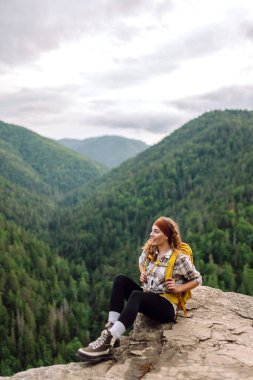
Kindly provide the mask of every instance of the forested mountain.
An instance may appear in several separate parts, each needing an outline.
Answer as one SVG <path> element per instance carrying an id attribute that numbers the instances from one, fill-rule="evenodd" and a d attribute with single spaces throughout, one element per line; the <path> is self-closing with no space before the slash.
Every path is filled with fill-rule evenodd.
<path id="1" fill-rule="evenodd" d="M 0 350 L 0 375 L 8 375 L 29 368 L 74 360 L 74 351 L 81 345 L 80 341 L 86 341 L 89 327 L 89 305 L 82 300 L 88 298 L 89 290 L 89 279 L 85 264 L 81 259 L 79 264 L 73 263 L 59 256 L 56 250 L 52 250 L 47 243 L 18 225 L 5 219 L 0 214 L 0 337 L 1 341 Z"/>
<path id="2" fill-rule="evenodd" d="M 62 255 L 73 260 L 84 260 L 91 275 L 91 285 L 93 296 L 90 301 L 94 332 L 105 317 L 106 313 L 100 310 L 106 310 L 109 291 L 114 275 L 121 272 L 137 277 L 137 260 L 143 243 L 148 237 L 152 223 L 157 216 L 164 215 L 172 217 L 180 224 L 183 238 L 193 248 L 196 265 L 203 273 L 204 284 L 253 295 L 253 149 L 253 113 L 245 111 L 216 111 L 204 115 L 188 123 L 158 144 L 143 152 L 135 159 L 130 160 L 111 172 L 102 181 L 96 180 L 96 192 L 86 190 L 85 194 L 79 193 L 77 197 L 72 199 L 76 203 L 56 221 L 59 231 L 57 245 Z"/>
<path id="3" fill-rule="evenodd" d="M 74 189 L 101 175 L 105 171 L 100 166 L 63 147 L 52 141 L 43 138 L 23 128 L 0 122 L 0 341 L 0 375 L 8 375 L 26 368 L 71 360 L 76 347 L 80 345 L 78 338 L 84 340 L 87 334 L 89 307 L 82 300 L 88 294 L 89 284 L 85 263 L 80 260 L 79 264 L 72 263 L 58 255 L 57 249 L 52 249 L 49 244 L 48 228 L 58 200 L 69 191 Z"/>
<path id="4" fill-rule="evenodd" d="M 55 142 L 38 135 L 22 127 L 0 122 L 0 149 L 1 161 L 0 174 L 11 182 L 16 184 L 21 187 L 38 194 L 55 195 L 60 194 L 64 194 L 77 188 L 105 172 L 105 168 L 101 165 L 79 155 L 61 146 Z"/>
<path id="5" fill-rule="evenodd" d="M 59 143 L 87 157 L 104 165 L 109 168 L 113 168 L 118 166 L 129 158 L 133 157 L 148 148 L 148 145 L 141 141 L 133 139 L 126 138 L 118 136 L 101 136 L 103 137 L 90 138 L 82 140 L 70 139 L 64 139 L 58 140 Z"/>
<path id="6" fill-rule="evenodd" d="M 0 123 L 0 176 L 0 375 L 7 375 L 27 368 L 73 360 L 73 354 L 78 345 L 87 343 L 90 334 L 94 336 L 106 318 L 109 293 L 113 277 L 120 272 L 130 274 L 138 281 L 137 260 L 155 218 L 161 215 L 170 216 L 180 224 L 183 238 L 192 246 L 196 265 L 203 275 L 204 284 L 253 295 L 253 112 L 241 111 L 217 111 L 208 113 L 188 123 L 156 145 L 148 149 L 102 176 L 100 168 L 58 144 L 19 127 Z"/>

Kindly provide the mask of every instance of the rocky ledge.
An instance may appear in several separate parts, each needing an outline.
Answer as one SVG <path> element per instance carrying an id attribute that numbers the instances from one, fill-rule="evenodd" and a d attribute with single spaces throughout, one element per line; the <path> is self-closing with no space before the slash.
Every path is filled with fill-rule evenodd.
<path id="1" fill-rule="evenodd" d="M 96 364 L 74 363 L 37 368 L 16 374 L 10 377 L 0 377 L 0 380 L 79 380 L 124 379 L 135 380 L 139 379 L 152 380 L 172 378 L 176 380 L 219 380 L 223 379 L 236 380 L 253 380 L 253 297 L 247 296 L 241 294 L 224 292 L 218 289 L 203 286 L 196 288 L 193 292 L 193 297 L 187 305 L 188 311 L 188 316 L 179 315 L 175 324 L 158 324 L 139 315 L 136 321 L 134 328 L 129 335 L 122 338 L 120 347 L 115 350 L 114 360 L 110 360 Z"/>

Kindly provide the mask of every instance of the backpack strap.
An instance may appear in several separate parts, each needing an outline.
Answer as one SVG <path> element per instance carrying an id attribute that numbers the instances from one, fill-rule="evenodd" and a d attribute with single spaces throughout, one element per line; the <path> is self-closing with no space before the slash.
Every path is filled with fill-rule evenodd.
<path id="1" fill-rule="evenodd" d="M 162 294 L 172 302 L 177 304 L 179 309 L 183 309 L 185 316 L 187 316 L 187 312 L 185 306 L 187 301 L 191 296 L 191 294 L 189 290 L 188 292 L 180 294 Z M 172 253 L 170 258 L 168 262 L 165 274 L 165 282 L 173 278 L 173 271 L 174 265 L 179 253 L 179 250 L 174 250 Z M 186 293 L 187 295 L 187 299 L 185 299 Z"/>
<path id="2" fill-rule="evenodd" d="M 154 265 L 150 273 L 154 270 L 155 266 L 164 266 L 166 267 L 165 274 L 165 281 L 172 278 L 173 270 L 175 262 L 178 256 L 179 252 L 178 250 L 174 250 L 172 253 L 168 262 L 166 265 L 161 263 L 160 261 L 153 259 L 155 258 L 151 255 L 148 255 L 144 263 L 145 268 L 150 260 L 154 262 Z"/>
<path id="3" fill-rule="evenodd" d="M 145 268 L 146 267 L 149 261 L 149 260 L 154 261 L 156 260 L 154 258 L 151 254 L 147 256 L 145 261 L 144 264 Z"/>
<path id="4" fill-rule="evenodd" d="M 169 280 L 167 279 L 172 279 L 174 265 L 179 253 L 179 251 L 178 250 L 174 250 L 171 255 L 170 259 L 169 260 L 166 267 L 165 278 L 165 282 Z"/>
<path id="5" fill-rule="evenodd" d="M 145 268 L 146 267 L 149 261 L 153 261 L 154 263 L 153 267 L 152 268 L 148 273 L 152 273 L 156 266 L 166 266 L 167 268 L 167 265 L 162 264 L 159 260 L 155 260 L 153 256 L 152 255 L 148 255 L 148 256 L 145 261 L 144 264 Z"/>
<path id="6" fill-rule="evenodd" d="M 160 295 L 166 298 L 173 303 L 178 305 L 178 309 L 182 309 L 184 312 L 185 316 L 187 316 L 187 312 L 185 307 L 187 300 L 191 297 L 191 293 L 192 292 L 188 291 L 186 292 L 181 294 L 165 293 Z M 174 265 L 180 251 L 176 249 L 174 249 L 167 264 L 166 263 L 165 276 L 165 282 L 169 281 L 168 280 L 173 278 L 173 271 Z M 149 255 L 146 259 L 144 265 L 146 266 L 150 260 L 154 262 L 154 265 L 150 273 L 154 270 L 155 266 L 159 266 L 162 264 L 157 260 L 155 260 L 153 256 Z"/>

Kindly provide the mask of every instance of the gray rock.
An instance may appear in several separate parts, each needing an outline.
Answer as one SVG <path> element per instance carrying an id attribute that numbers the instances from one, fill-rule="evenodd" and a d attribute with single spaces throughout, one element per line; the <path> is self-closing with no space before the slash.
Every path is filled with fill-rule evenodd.
<path id="1" fill-rule="evenodd" d="M 253 380 L 253 297 L 235 293 L 222 292 L 221 290 L 203 286 L 194 289 L 192 298 L 187 305 L 188 313 L 187 317 L 180 313 L 175 323 L 165 324 L 159 324 L 146 318 L 139 313 L 133 329 L 128 336 L 122 337 L 120 347 L 115 350 L 115 359 L 93 365 L 81 363 L 71 363 L 67 365 L 58 365 L 33 369 L 16 374 L 10 377 L 0 377 L 0 380 L 47 380 L 51 379 L 58 380 L 77 380 L 124 379 L 133 380 L 137 379 L 152 380 L 165 379 L 186 380 Z"/>

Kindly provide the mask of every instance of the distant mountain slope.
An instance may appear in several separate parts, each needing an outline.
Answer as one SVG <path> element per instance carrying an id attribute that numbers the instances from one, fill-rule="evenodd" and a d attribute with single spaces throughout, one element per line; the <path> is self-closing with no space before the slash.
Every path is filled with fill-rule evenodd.
<path id="1" fill-rule="evenodd" d="M 106 169 L 99 164 L 91 161 L 74 152 L 72 152 L 53 141 L 40 136 L 22 127 L 8 124 L 0 121 L 0 212 L 7 220 L 11 220 L 29 230 L 44 236 L 47 234 L 47 227 L 55 205 L 55 201 L 60 198 L 65 194 L 78 188 L 104 173 Z"/>
<path id="2" fill-rule="evenodd" d="M 190 242 L 194 252 L 195 262 L 203 275 L 204 283 L 211 286 L 218 286 L 226 290 L 237 291 L 253 295 L 252 277 L 253 278 L 253 120 L 253 112 L 243 111 L 217 111 L 208 113 L 188 123 L 154 146 L 107 174 L 102 181 L 96 179 L 96 185 L 90 190 L 86 188 L 85 193 L 79 193 L 75 200 L 77 206 L 71 208 L 58 220 L 60 253 L 73 260 L 84 259 L 90 272 L 96 297 L 91 306 L 95 323 L 98 323 L 100 310 L 105 308 L 108 295 L 104 290 L 110 288 L 111 279 L 118 273 L 126 273 L 137 277 L 137 261 L 143 242 L 148 238 L 150 229 L 155 218 L 160 215 L 168 215 L 180 223 L 184 241 Z"/>
<path id="3" fill-rule="evenodd" d="M 105 169 L 100 165 L 73 152 L 73 153 L 53 141 L 40 136 L 22 127 L 8 124 L 0 121 L 0 152 L 1 158 L 0 171 L 0 175 L 12 182 L 29 190 L 34 190 L 40 193 L 62 194 L 77 188 L 105 172 Z"/>
<path id="4" fill-rule="evenodd" d="M 55 362 L 69 361 L 73 359 L 74 347 L 81 345 L 76 336 L 84 341 L 87 337 L 89 309 L 84 300 L 88 298 L 89 290 L 88 273 L 82 260 L 77 264 L 60 257 L 57 250 L 50 247 L 48 229 L 57 202 L 64 194 L 86 184 L 103 173 L 104 168 L 53 142 L 23 128 L 0 122 L 0 316 L 1 326 L 0 365 L 0 375 L 8 375 L 29 367 L 45 365 Z"/>
<path id="5" fill-rule="evenodd" d="M 58 140 L 59 143 L 73 150 L 82 154 L 87 157 L 104 165 L 109 168 L 117 167 L 124 161 L 125 161 L 129 158 L 133 157 L 149 147 L 143 142 L 138 140 L 130 139 L 118 136 L 101 136 L 103 137 L 90 138 L 83 140 L 68 139 L 64 139 Z"/>

